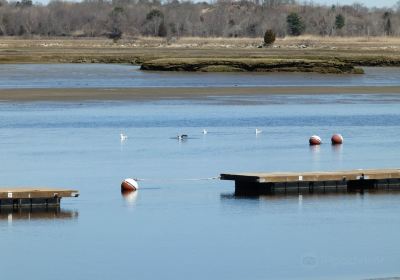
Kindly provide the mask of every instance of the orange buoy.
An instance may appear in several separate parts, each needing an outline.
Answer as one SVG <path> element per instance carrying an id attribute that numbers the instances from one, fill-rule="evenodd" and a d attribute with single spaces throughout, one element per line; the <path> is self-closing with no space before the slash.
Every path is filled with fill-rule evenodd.
<path id="1" fill-rule="evenodd" d="M 316 135 L 312 135 L 309 140 L 309 144 L 312 145 L 319 145 L 323 142 L 322 141 L 320 137 Z"/>
<path id="2" fill-rule="evenodd" d="M 131 178 L 128 178 L 124 180 L 123 181 L 121 184 L 121 192 L 129 192 L 136 191 L 139 187 L 137 181 Z"/>
<path id="3" fill-rule="evenodd" d="M 343 142 L 343 138 L 341 134 L 334 134 L 333 136 L 332 134 L 331 141 L 333 145 L 335 145 L 342 144 Z"/>

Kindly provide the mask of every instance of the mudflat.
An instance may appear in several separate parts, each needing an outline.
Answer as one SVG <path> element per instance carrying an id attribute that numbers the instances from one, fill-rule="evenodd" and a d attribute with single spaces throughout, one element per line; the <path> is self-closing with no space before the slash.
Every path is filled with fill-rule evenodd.
<path id="1" fill-rule="evenodd" d="M 172 87 L 164 88 L 160 87 L 150 88 L 72 88 L 50 89 L 0 89 L 0 101 L 62 101 L 105 100 L 144 100 L 167 99 L 178 99 L 182 98 L 189 99 L 198 99 L 205 98 L 209 96 L 224 96 L 247 95 L 276 95 L 280 94 L 295 95 L 334 94 L 400 94 L 400 86 L 353 86 L 343 87 L 321 86 L 305 86 L 303 87 L 294 86 L 290 87 L 180 87 L 176 88 Z"/>

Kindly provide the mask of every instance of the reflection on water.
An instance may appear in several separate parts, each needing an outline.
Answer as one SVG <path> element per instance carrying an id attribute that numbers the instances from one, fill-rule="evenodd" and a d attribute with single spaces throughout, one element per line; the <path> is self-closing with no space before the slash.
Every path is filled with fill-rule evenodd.
<path id="1" fill-rule="evenodd" d="M 341 145 L 331 145 L 332 154 L 336 161 L 339 166 L 342 164 L 343 160 L 343 144 Z"/>
<path id="2" fill-rule="evenodd" d="M 311 153 L 314 155 L 312 156 L 317 156 L 319 155 L 321 150 L 321 146 L 319 145 L 311 145 L 309 146 Z"/>
<path id="3" fill-rule="evenodd" d="M 220 196 L 221 201 L 228 200 L 228 201 L 230 200 L 247 201 L 257 201 L 262 197 L 258 195 L 254 196 L 236 196 L 234 192 L 232 193 L 221 193 Z"/>
<path id="4" fill-rule="evenodd" d="M 0 207 L 0 220 L 8 220 L 8 222 L 15 220 L 53 220 L 60 219 L 65 220 L 74 219 L 78 218 L 79 213 L 75 210 L 66 210 L 59 207 L 23 207 L 19 208 L 5 207 Z"/>
<path id="5" fill-rule="evenodd" d="M 321 146 L 319 145 L 311 145 L 310 144 L 309 149 L 311 153 L 312 169 L 315 170 L 319 170 L 321 167 Z"/>
<path id="6" fill-rule="evenodd" d="M 331 148 L 333 152 L 334 153 L 339 155 L 342 154 L 343 150 L 343 145 L 331 145 Z"/>
<path id="7" fill-rule="evenodd" d="M 395 101 L 379 96 L 351 96 L 351 105 L 338 103 L 336 98 L 314 95 L 320 104 L 309 103 L 311 97 L 299 96 L 295 97 L 274 96 L 276 103 L 270 104 L 271 98 L 251 97 L 258 105 L 216 105 L 187 100 L 135 102 L 35 103 L 0 103 L 0 177 L 2 185 L 55 185 L 80 189 L 80 199 L 65 199 L 62 206 L 79 210 L 79 218 L 70 211 L 66 218 L 58 219 L 64 211 L 40 214 L 49 216 L 34 223 L 29 221 L 36 213 L 2 213 L 2 225 L 19 216 L 26 217 L 15 227 L 0 226 L 0 247 L 7 255 L 2 262 L 4 279 L 25 279 L 28 273 L 41 280 L 130 279 L 133 275 L 138 279 L 181 279 L 188 275 L 194 280 L 207 279 L 323 279 L 330 275 L 335 279 L 359 279 L 399 274 L 400 192 L 352 194 L 300 194 L 262 196 L 254 198 L 238 198 L 233 195 L 234 183 L 226 181 L 180 181 L 176 178 L 205 178 L 224 173 L 259 171 L 314 171 L 396 167 L 399 163 L 400 131 L 400 94 Z M 308 137 L 316 133 L 328 141 L 334 131 L 346 135 L 346 142 L 338 149 L 327 143 L 315 148 L 309 148 Z M 140 191 L 121 196 L 119 182 L 128 177 L 150 179 L 140 182 Z M 168 139 L 178 133 L 186 133 L 194 138 L 180 145 L 178 140 Z M 60 255 L 56 258 L 42 247 L 47 244 Z M 45 274 L 49 267 L 56 267 L 62 274 Z M 130 138 L 121 145 L 119 139 L 121 130 Z M 255 127 L 265 131 L 257 139 L 254 133 Z M 201 132 L 204 127 L 210 132 L 206 136 Z M 241 269 L 231 269 L 238 264 Z"/>
<path id="8" fill-rule="evenodd" d="M 288 199 L 292 200 L 297 199 L 301 205 L 304 200 L 310 200 L 319 201 L 336 199 L 338 200 L 352 198 L 356 197 L 361 198 L 368 196 L 369 198 L 395 196 L 400 197 L 400 189 L 381 190 L 383 189 L 365 190 L 364 192 L 354 191 L 348 191 L 344 189 L 328 189 L 328 187 L 325 191 L 319 192 L 285 192 L 277 192 L 266 195 L 250 196 L 236 196 L 234 192 L 226 193 L 221 193 L 220 198 L 221 202 L 229 202 L 229 203 L 237 201 L 237 205 L 241 205 L 242 201 L 253 202 L 251 203 L 264 201 L 265 202 L 276 202 L 280 203 Z"/>
<path id="9" fill-rule="evenodd" d="M 121 194 L 124 200 L 128 206 L 132 206 L 136 203 L 138 195 L 138 191 L 122 191 Z"/>

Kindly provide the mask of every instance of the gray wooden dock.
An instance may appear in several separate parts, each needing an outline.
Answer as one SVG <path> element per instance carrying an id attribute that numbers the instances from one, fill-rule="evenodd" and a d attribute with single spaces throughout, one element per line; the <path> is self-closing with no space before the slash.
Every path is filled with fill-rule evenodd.
<path id="1" fill-rule="evenodd" d="M 400 190 L 400 169 L 356 169 L 358 170 L 322 172 L 292 172 L 246 173 L 220 174 L 221 180 L 231 180 L 235 181 L 235 195 L 252 195 L 273 194 L 277 192 L 289 193 L 298 192 L 298 193 L 307 192 L 349 191 L 380 190 Z"/>
<path id="2" fill-rule="evenodd" d="M 62 198 L 67 197 L 79 197 L 79 191 L 75 190 L 62 189 L 54 188 L 16 188 L 0 187 L 0 207 L 8 207 L 17 208 L 26 206 L 30 207 L 37 206 L 59 206 Z"/>

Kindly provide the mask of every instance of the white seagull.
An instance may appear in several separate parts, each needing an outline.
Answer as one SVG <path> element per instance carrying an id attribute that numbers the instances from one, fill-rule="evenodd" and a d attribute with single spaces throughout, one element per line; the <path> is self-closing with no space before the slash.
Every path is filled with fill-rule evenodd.
<path id="1" fill-rule="evenodd" d="M 122 133 L 120 133 L 120 138 L 121 142 L 125 141 L 128 137 L 126 134 Z"/>
<path id="2" fill-rule="evenodd" d="M 262 133 L 262 130 L 257 128 L 256 127 L 255 133 L 256 135 Z"/>
<path id="3" fill-rule="evenodd" d="M 203 134 L 207 134 L 209 132 L 205 129 L 203 129 Z"/>

